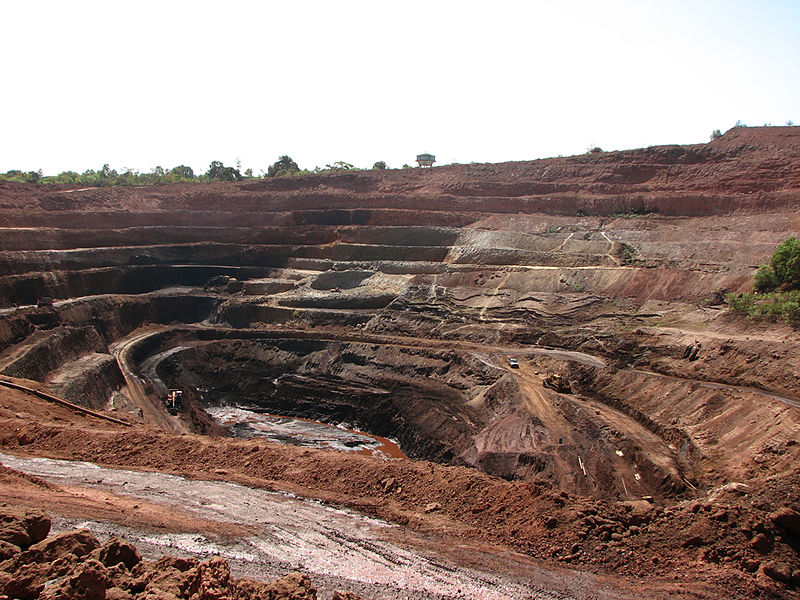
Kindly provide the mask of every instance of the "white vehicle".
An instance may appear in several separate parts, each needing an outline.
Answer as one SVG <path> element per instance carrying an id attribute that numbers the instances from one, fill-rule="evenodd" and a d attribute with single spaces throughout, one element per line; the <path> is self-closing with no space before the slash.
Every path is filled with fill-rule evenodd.
<path id="1" fill-rule="evenodd" d="M 507 361 L 508 365 L 512 368 L 518 369 L 519 368 L 519 364 L 517 359 L 513 357 L 511 357 L 507 359 Z"/>

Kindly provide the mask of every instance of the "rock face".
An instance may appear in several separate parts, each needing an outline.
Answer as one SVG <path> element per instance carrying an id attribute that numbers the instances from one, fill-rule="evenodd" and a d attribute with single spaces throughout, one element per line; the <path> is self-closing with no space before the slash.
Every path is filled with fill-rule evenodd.
<path id="1" fill-rule="evenodd" d="M 103 544 L 85 530 L 77 530 L 38 540 L 36 544 L 22 543 L 16 556 L 0 563 L 0 596 L 25 600 L 37 598 L 44 600 L 83 600 L 177 598 L 188 600 L 317 600 L 316 590 L 307 575 L 295 572 L 267 584 L 247 579 L 235 580 L 225 560 L 216 557 L 203 562 L 166 556 L 156 562 L 142 561 L 137 549 L 121 538 L 112 538 Z M 5 528 L 15 532 L 33 532 L 33 539 L 39 538 L 49 520 L 38 512 L 2 508 L 2 517 Z M 360 600 L 358 596 L 345 592 L 341 599 Z"/>

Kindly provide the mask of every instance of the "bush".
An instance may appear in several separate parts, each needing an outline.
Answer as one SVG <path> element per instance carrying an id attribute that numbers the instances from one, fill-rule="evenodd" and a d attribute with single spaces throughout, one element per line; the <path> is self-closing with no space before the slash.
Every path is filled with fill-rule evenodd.
<path id="1" fill-rule="evenodd" d="M 779 289 L 784 291 L 800 289 L 800 240 L 793 236 L 784 241 L 774 252 L 769 265 L 761 265 L 755 275 L 753 289 L 758 292 L 769 292 Z"/>
<path id="2" fill-rule="evenodd" d="M 731 310 L 744 313 L 756 318 L 772 320 L 782 320 L 789 324 L 800 325 L 800 241 L 794 236 L 783 242 L 774 252 L 769 265 L 761 265 L 754 277 L 753 289 L 755 293 L 730 294 L 725 298 Z"/>
<path id="3" fill-rule="evenodd" d="M 358 170 L 353 164 L 342 161 L 337 161 L 332 164 L 327 164 L 325 168 L 326 171 L 345 171 Z"/>
<path id="4" fill-rule="evenodd" d="M 372 168 L 375 169 L 381 170 L 385 170 L 387 167 L 386 163 L 383 161 L 378 161 L 374 163 Z"/>
<path id="5" fill-rule="evenodd" d="M 722 137 L 722 132 L 718 129 L 716 129 L 712 131 L 710 138 L 712 141 Z"/>
<path id="6" fill-rule="evenodd" d="M 766 265 L 761 265 L 758 269 L 754 277 L 753 289 L 757 292 L 763 293 L 773 291 L 777 286 L 777 282 L 774 270 L 770 267 Z"/>
<path id="7" fill-rule="evenodd" d="M 793 236 L 783 242 L 775 251 L 771 259 L 770 266 L 774 272 L 777 285 L 782 289 L 789 290 L 800 289 L 800 240 Z"/>

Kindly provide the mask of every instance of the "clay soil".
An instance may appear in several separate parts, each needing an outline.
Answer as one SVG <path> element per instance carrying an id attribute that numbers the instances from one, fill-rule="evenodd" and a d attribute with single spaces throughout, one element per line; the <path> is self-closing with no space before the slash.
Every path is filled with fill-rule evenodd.
<path id="1" fill-rule="evenodd" d="M 800 231 L 800 134 L 795 127 L 736 128 L 710 144 L 653 148 L 529 162 L 284 178 L 244 183 L 81 190 L 0 183 L 0 375 L 129 424 L 120 424 L 17 390 L 0 387 L 0 453 L 20 459 L 53 458 L 296 495 L 392 525 L 390 539 L 411 556 L 439 557 L 466 586 L 492 574 L 480 593 L 325 574 L 312 564 L 271 562 L 260 579 L 269 581 L 293 569 L 308 573 L 323 599 L 338 589 L 373 598 L 520 597 L 627 598 L 795 597 L 800 583 L 800 337 L 784 323 L 756 322 L 727 310 L 722 297 L 749 289 L 753 272 L 782 240 Z M 224 513 L 225 497 L 209 498 L 222 512 L 203 515 L 79 478 L 64 484 L 20 464 L 0 469 L 0 500 L 7 510 L 43 510 L 63 530 L 91 520 L 113 533 L 196 535 L 235 542 L 260 536 L 260 525 Z M 207 414 L 206 407 L 230 406 L 347 426 L 398 441 L 406 457 L 395 459 L 234 438 Z M 168 388 L 184 389 L 184 406 L 176 416 L 166 411 L 162 399 Z M 63 572 L 75 578 L 102 557 L 96 547 Z M 257 583 L 219 588 L 216 597 L 249 597 Z M 245 564 L 232 560 L 233 576 L 259 579 Z M 216 562 L 199 570 L 221 580 L 228 567 Z M 110 589 L 142 591 L 106 574 Z M 62 585 L 63 598 L 80 596 Z"/>

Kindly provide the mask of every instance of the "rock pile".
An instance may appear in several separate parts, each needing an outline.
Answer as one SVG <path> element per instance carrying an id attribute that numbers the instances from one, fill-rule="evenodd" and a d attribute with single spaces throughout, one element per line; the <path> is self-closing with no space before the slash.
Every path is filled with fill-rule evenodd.
<path id="1" fill-rule="evenodd" d="M 295 571 L 268 584 L 244 578 L 235 580 L 225 559 L 215 557 L 203 562 L 196 559 L 165 556 L 155 561 L 143 560 L 136 548 L 123 539 L 114 536 L 103 544 L 87 529 L 72 530 L 48 537 L 51 524 L 49 519 L 39 512 L 9 507 L 0 508 L 0 600 L 12 598 L 23 600 L 129 600 L 137 599 L 166 600 L 316 600 L 317 592 L 307 575 Z M 333 598 L 341 600 L 362 600 L 349 592 L 335 592 Z"/>

